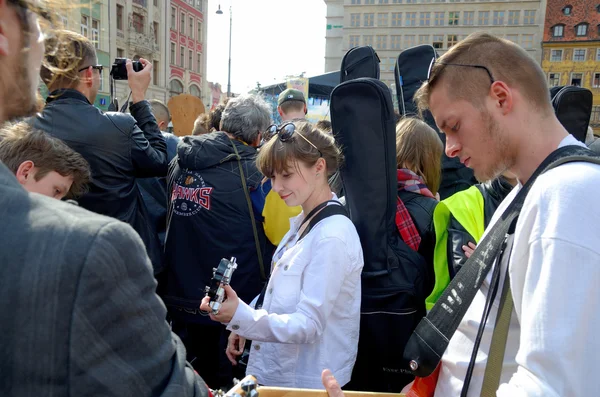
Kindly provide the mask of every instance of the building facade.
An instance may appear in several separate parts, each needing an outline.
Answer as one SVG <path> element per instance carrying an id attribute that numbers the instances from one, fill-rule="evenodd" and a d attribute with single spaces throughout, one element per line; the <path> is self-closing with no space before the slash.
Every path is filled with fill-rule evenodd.
<path id="1" fill-rule="evenodd" d="M 168 98 L 166 87 L 168 83 L 167 76 L 168 68 L 167 64 L 166 13 L 169 6 L 169 0 L 102 0 L 110 3 L 111 24 L 110 29 L 111 38 L 110 55 L 111 63 L 116 58 L 126 58 L 136 60 L 143 58 L 151 62 L 153 66 L 153 74 L 150 86 L 146 95 L 146 99 L 156 99 L 167 102 Z M 116 81 L 116 97 L 120 105 L 126 101 L 130 91 L 126 81 Z M 108 78 L 105 85 L 109 84 Z"/>
<path id="2" fill-rule="evenodd" d="M 394 73 L 396 58 L 402 50 L 421 44 L 431 44 L 440 55 L 470 34 L 477 31 L 486 31 L 519 44 L 528 51 L 533 58 L 540 61 L 542 53 L 541 48 L 546 0 L 495 1 L 473 0 L 325 0 L 327 7 L 327 20 L 325 72 L 339 70 L 343 56 L 350 48 L 361 45 L 369 45 L 375 48 L 380 58 L 381 79 L 395 92 Z"/>
<path id="3" fill-rule="evenodd" d="M 595 0 L 548 0 L 545 22 L 542 66 L 547 76 L 549 86 L 570 85 L 580 86 L 590 89 L 594 95 L 592 113 L 590 123 L 596 135 L 600 135 L 600 3 Z"/>
<path id="4" fill-rule="evenodd" d="M 174 96 L 183 93 L 191 94 L 200 98 L 204 101 L 208 94 L 208 85 L 206 79 L 206 71 L 207 27 L 206 12 L 208 8 L 207 0 L 171 0 L 167 14 L 169 18 L 168 43 L 169 80 L 168 87 L 169 96 Z"/>
<path id="5" fill-rule="evenodd" d="M 108 81 L 108 68 L 111 63 L 110 54 L 109 19 L 109 15 L 108 0 L 97 2 L 81 0 L 79 7 L 67 7 L 57 11 L 61 20 L 62 28 L 70 30 L 81 34 L 91 40 L 95 46 L 99 64 L 106 66 L 101 76 L 101 85 L 94 105 L 104 110 L 106 110 L 110 101 L 110 97 Z M 42 82 L 40 85 L 40 92 L 44 97 L 49 93 L 46 87 Z"/>
<path id="6" fill-rule="evenodd" d="M 64 28 L 81 34 L 87 37 L 95 44 L 99 63 L 105 67 L 102 73 L 100 90 L 94 105 L 106 111 L 110 103 L 110 70 L 115 58 L 145 59 L 153 63 L 153 73 L 151 83 L 146 95 L 147 99 L 157 99 L 167 103 L 171 96 L 186 93 L 197 96 L 207 103 L 211 101 L 211 91 L 206 80 L 206 55 L 207 32 L 206 17 L 203 11 L 207 9 L 207 0 L 80 0 L 77 6 L 68 5 L 62 10 L 57 10 Z M 126 81 L 115 81 L 115 94 L 120 107 L 124 104 L 131 92 Z M 46 86 L 41 83 L 40 88 L 42 95 L 47 96 Z"/>

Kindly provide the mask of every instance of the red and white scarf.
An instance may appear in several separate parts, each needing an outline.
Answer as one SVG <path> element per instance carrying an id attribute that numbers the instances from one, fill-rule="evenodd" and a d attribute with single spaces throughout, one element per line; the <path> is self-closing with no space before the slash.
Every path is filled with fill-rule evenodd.
<path id="1" fill-rule="evenodd" d="M 421 241 L 421 237 L 411 217 L 409 212 L 400 198 L 398 196 L 397 201 L 397 208 L 395 218 L 395 222 L 398 230 L 404 242 L 414 251 L 418 251 L 419 246 Z M 411 170 L 402 168 L 397 170 L 398 190 L 404 190 L 417 193 L 428 197 L 435 198 L 427 187 L 422 178 Z"/>

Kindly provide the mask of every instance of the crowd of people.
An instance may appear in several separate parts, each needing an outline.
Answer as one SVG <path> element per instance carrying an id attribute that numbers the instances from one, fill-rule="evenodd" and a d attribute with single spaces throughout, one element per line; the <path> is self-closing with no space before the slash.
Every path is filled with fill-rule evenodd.
<path id="1" fill-rule="evenodd" d="M 50 27 L 47 5 L 29 0 L 0 0 L 0 187 L 0 327 L 1 334 L 0 391 L 7 396 L 69 395 L 134 396 L 209 396 L 212 389 L 229 389 L 234 379 L 253 374 L 261 385 L 316 389 L 325 387 L 331 396 L 343 396 L 341 387 L 351 382 L 360 332 L 363 249 L 358 233 L 336 185 L 344 159 L 329 122 L 306 122 L 306 97 L 291 88 L 278 95 L 279 124 L 272 124 L 270 108 L 260 95 L 241 95 L 198 117 L 189 135 L 179 138 L 166 131 L 171 120 L 169 109 L 162 102 L 145 100 L 153 65 L 141 58 L 143 69 L 135 72 L 129 59 L 126 65 L 132 101 L 128 113 L 104 112 L 92 105 L 99 90 L 102 69 L 92 42 L 77 33 Z M 401 239 L 426 265 L 427 298 L 421 302 L 423 315 L 437 305 L 446 288 L 542 162 L 559 147 L 580 146 L 554 116 L 543 71 L 519 46 L 483 32 L 462 40 L 432 65 L 430 76 L 414 98 L 422 110 L 429 110 L 446 138 L 445 149 L 436 131 L 419 118 L 401 118 L 396 125 L 397 200 L 395 222 Z M 515 228 L 513 248 L 497 260 L 514 302 L 498 387 L 491 392 L 499 396 L 548 396 L 593 395 L 599 385 L 593 374 L 600 346 L 595 335 L 600 323 L 594 304 L 599 301 L 600 263 L 597 227 L 600 215 L 594 204 L 600 185 L 600 165 L 574 161 L 539 175 L 525 200 Z M 490 271 L 452 337 L 426 396 L 480 396 L 498 310 L 492 310 L 487 323 L 481 319 L 493 281 Z M 440 201 L 441 159 L 443 150 L 474 170 L 481 183 Z M 236 257 L 238 265 L 218 314 L 211 311 L 205 291 L 221 258 Z M 48 87 L 48 98 L 39 110 L 36 87 L 39 76 Z M 419 379 L 403 390 L 416 392 Z M 501 307 L 499 293 L 491 304 Z"/>

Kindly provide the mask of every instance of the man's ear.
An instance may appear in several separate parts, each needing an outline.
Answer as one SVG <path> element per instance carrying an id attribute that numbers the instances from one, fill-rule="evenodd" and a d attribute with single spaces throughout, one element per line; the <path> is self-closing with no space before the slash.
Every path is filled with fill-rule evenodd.
<path id="1" fill-rule="evenodd" d="M 84 71 L 83 70 L 84 76 L 83 81 L 88 87 L 92 87 L 93 83 L 93 68 L 89 67 Z"/>
<path id="2" fill-rule="evenodd" d="M 250 146 L 257 147 L 260 145 L 262 138 L 262 134 L 259 130 L 259 132 L 256 139 L 255 140 Z"/>
<path id="3" fill-rule="evenodd" d="M 304 113 L 306 116 L 307 112 L 307 106 L 308 105 L 304 104 Z"/>
<path id="4" fill-rule="evenodd" d="M 277 107 L 278 114 L 279 114 L 281 118 L 282 116 L 283 118 L 284 114 L 282 110 L 281 107 Z"/>
<path id="5" fill-rule="evenodd" d="M 499 108 L 504 116 L 509 113 L 512 109 L 514 103 L 514 99 L 512 89 L 505 84 L 504 82 L 500 81 L 496 81 L 491 85 L 490 90 L 490 95 L 494 102 L 495 107 Z"/>
<path id="6" fill-rule="evenodd" d="M 34 175 L 34 168 L 35 166 L 33 162 L 28 160 L 20 164 L 15 174 L 16 177 L 20 184 L 24 185 L 27 181 L 29 179 L 33 177 Z"/>
<path id="7" fill-rule="evenodd" d="M 159 130 L 162 131 L 166 131 L 166 126 L 167 128 L 168 123 L 164 121 L 159 121 L 158 124 Z"/>

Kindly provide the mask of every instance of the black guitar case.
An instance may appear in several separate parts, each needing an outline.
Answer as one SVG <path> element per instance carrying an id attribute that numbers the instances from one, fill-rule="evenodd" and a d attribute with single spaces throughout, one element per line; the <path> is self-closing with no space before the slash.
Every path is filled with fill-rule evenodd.
<path id="1" fill-rule="evenodd" d="M 433 60 L 437 58 L 437 53 L 431 45 L 419 45 L 402 51 L 398 56 L 395 68 L 395 82 L 400 116 L 418 116 L 418 109 L 413 99 L 417 90 L 428 77 L 429 68 Z M 446 198 L 477 183 L 471 170 L 463 165 L 458 158 L 450 158 L 443 152 L 442 157 L 442 178 L 439 192 L 442 199 Z M 427 112 L 422 116 L 428 124 L 437 131 L 437 127 L 431 113 Z M 445 135 L 440 133 L 440 138 L 445 146 Z"/>
<path id="2" fill-rule="evenodd" d="M 359 46 L 349 50 L 343 57 L 340 72 L 340 82 L 348 81 L 356 78 L 365 77 L 369 77 L 379 79 L 380 75 L 380 60 L 374 49 L 370 46 Z"/>
<path id="3" fill-rule="evenodd" d="M 585 143 L 585 140 L 593 106 L 593 95 L 590 90 L 582 87 L 570 86 L 559 86 L 550 88 L 551 100 L 556 116 L 568 132 L 581 142 Z"/>
<path id="4" fill-rule="evenodd" d="M 398 392 L 413 379 L 407 363 L 403 358 L 404 347 L 416 325 L 425 314 L 424 301 L 424 290 L 426 266 L 424 259 L 403 242 L 397 230 L 394 220 L 397 198 L 394 109 L 389 88 L 379 80 L 368 78 L 360 78 L 340 84 L 332 91 L 330 105 L 333 134 L 345 157 L 343 166 L 340 171 L 349 216 L 357 228 L 364 254 L 364 267 L 362 275 L 362 299 L 360 333 L 358 355 L 351 382 L 347 387 L 351 390 L 390 392 Z"/>
<path id="5" fill-rule="evenodd" d="M 380 78 L 380 60 L 374 49 L 370 46 L 358 46 L 350 49 L 343 57 L 340 69 L 340 83 L 358 78 L 364 78 L 368 77 L 376 79 Z M 341 198 L 345 195 L 342 184 L 340 174 L 337 172 L 330 178 L 329 183 L 333 191 Z"/>

